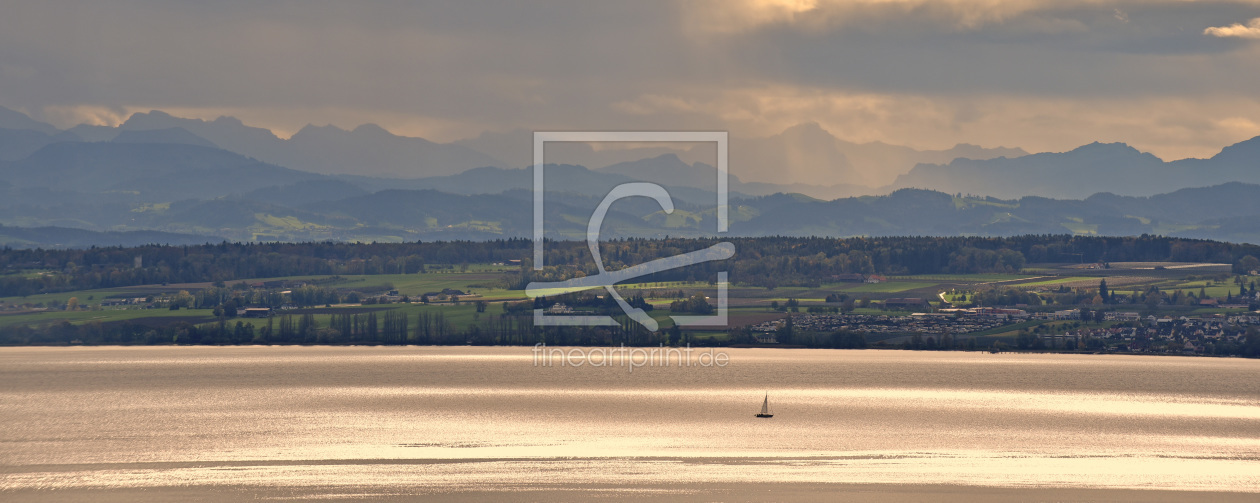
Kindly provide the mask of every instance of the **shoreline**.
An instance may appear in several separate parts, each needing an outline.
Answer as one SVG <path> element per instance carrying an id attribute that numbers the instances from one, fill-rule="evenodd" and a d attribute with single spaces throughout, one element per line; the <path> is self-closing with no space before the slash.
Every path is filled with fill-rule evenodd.
<path id="1" fill-rule="evenodd" d="M 815 348 L 799 345 L 750 345 L 742 344 L 722 346 L 700 346 L 628 345 L 624 348 L 652 348 L 683 349 L 689 347 L 694 350 L 705 349 L 767 349 L 800 350 L 861 351 L 899 351 L 934 353 L 975 353 L 1041 355 L 1188 357 L 1193 358 L 1237 359 L 1258 359 L 1237 355 L 1215 355 L 1135 352 L 1061 351 L 1045 351 L 970 349 L 904 349 L 891 347 L 841 348 L 819 347 Z M 316 344 L 146 344 L 124 345 L 53 344 L 41 345 L 0 345 L 0 350 L 19 348 L 93 348 L 108 349 L 141 348 L 295 348 L 303 347 L 320 348 L 534 348 L 537 344 L 448 345 L 414 344 Z M 547 348 L 619 348 L 623 346 L 614 346 L 548 345 Z"/>

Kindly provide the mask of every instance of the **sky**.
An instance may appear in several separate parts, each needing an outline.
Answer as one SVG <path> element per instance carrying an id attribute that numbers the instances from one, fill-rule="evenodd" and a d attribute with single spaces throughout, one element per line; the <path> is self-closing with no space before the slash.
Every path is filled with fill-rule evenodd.
<path id="1" fill-rule="evenodd" d="M 1260 1 L 916 0 L 775 0 L 590 2 L 481 1 L 413 2 L 53 0 L 5 3 L 0 21 L 0 104 L 62 127 L 83 123 L 114 125 L 134 112 L 161 109 L 178 116 L 210 119 L 227 114 L 287 136 L 309 123 L 349 128 L 371 121 L 399 134 L 449 142 L 493 130 L 726 130 L 737 136 L 770 136 L 798 123 L 816 122 L 839 138 L 856 142 L 879 141 L 922 148 L 947 148 L 959 142 L 1059 152 L 1094 141 L 1124 142 L 1167 159 L 1210 156 L 1225 146 L 1260 134 Z"/>

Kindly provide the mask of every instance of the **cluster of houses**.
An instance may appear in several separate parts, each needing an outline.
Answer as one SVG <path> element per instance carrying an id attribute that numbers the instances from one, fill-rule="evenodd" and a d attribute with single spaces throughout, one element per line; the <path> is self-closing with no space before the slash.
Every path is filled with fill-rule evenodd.
<path id="1" fill-rule="evenodd" d="M 469 294 L 457 289 L 445 288 L 440 291 L 423 293 L 423 295 L 428 297 L 434 299 L 442 295 L 460 297 L 469 295 Z M 390 293 L 397 294 L 397 290 Z"/>
<path id="2" fill-rule="evenodd" d="M 987 330 L 1011 323 L 1006 315 L 991 315 L 987 314 L 963 315 L 956 313 L 917 313 L 909 316 L 867 315 L 831 315 L 809 314 L 793 315 L 794 328 L 798 330 L 821 332 L 830 332 L 842 330 L 892 334 L 905 333 L 944 333 L 963 334 Z M 752 331 L 766 334 L 776 331 L 782 324 L 778 320 L 761 323 L 752 327 Z"/>
<path id="3" fill-rule="evenodd" d="M 886 309 L 912 310 L 917 309 L 931 309 L 931 306 L 927 300 L 922 298 L 891 298 L 883 301 L 883 304 Z"/>
<path id="4" fill-rule="evenodd" d="M 46 311 L 47 307 L 34 307 L 30 304 L 21 305 L 17 304 L 7 304 L 0 301 L 0 312 L 10 313 L 31 312 Z"/>
<path id="5" fill-rule="evenodd" d="M 566 305 L 566 304 L 557 302 L 551 306 L 547 309 L 547 313 L 550 314 L 557 315 L 572 314 L 574 311 L 572 307 Z"/>
<path id="6" fill-rule="evenodd" d="M 1176 352 L 1189 354 L 1204 353 L 1206 344 L 1235 342 L 1245 334 L 1247 325 L 1260 325 L 1260 316 L 1250 314 L 1245 316 L 1217 317 L 1193 317 L 1161 318 L 1146 320 L 1154 323 L 1138 327 L 1116 327 L 1072 330 L 1063 335 L 1045 337 L 1049 343 L 1058 345 L 1063 340 L 1082 340 L 1088 337 L 1108 340 L 1115 351 L 1134 352 Z"/>
<path id="7" fill-rule="evenodd" d="M 137 306 L 144 306 L 150 303 L 146 297 L 135 297 L 133 298 L 107 298 L 100 301 L 101 308 L 110 307 Z"/>
<path id="8" fill-rule="evenodd" d="M 270 317 L 273 313 L 271 308 L 263 307 L 249 307 L 245 308 L 237 308 L 236 313 L 237 317 L 250 318 L 265 318 Z"/>

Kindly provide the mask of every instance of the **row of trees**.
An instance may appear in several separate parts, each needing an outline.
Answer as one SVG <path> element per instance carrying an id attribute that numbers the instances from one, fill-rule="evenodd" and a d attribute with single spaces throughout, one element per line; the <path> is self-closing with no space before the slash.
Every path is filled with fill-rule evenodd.
<path id="1" fill-rule="evenodd" d="M 401 310 L 333 315 L 324 326 L 312 313 L 278 316 L 256 325 L 237 320 L 198 325 L 183 322 L 157 327 L 125 322 L 104 324 L 99 322 L 77 325 L 65 321 L 34 328 L 23 325 L 0 327 L 0 345 L 139 344 L 221 345 L 230 344 L 334 344 L 427 345 L 527 345 L 542 343 L 553 346 L 573 345 L 578 346 L 654 346 L 659 344 L 704 346 L 716 343 L 712 338 L 696 338 L 675 326 L 662 331 L 648 332 L 636 323 L 618 316 L 619 325 L 608 327 L 534 327 L 531 317 L 508 314 L 485 316 L 464 327 L 455 327 L 440 311 L 419 313 L 411 318 Z M 813 348 L 853 349 L 871 347 L 864 333 L 844 330 L 824 333 L 797 330 L 789 317 L 775 334 L 780 344 Z M 990 341 L 993 347 L 1027 350 L 1099 350 L 1107 345 L 1102 339 L 1088 337 L 1051 344 L 1036 331 L 1023 330 L 1013 339 Z M 958 337 L 944 333 L 932 335 L 913 334 L 906 342 L 893 345 L 877 342 L 873 347 L 921 350 L 982 350 L 975 337 Z M 1260 357 L 1260 332 L 1253 326 L 1239 339 L 1212 342 L 1206 345 L 1205 354 Z M 746 327 L 729 330 L 728 344 L 757 344 L 756 335 Z M 1171 352 L 1180 353 L 1180 342 L 1165 344 Z M 1159 344 L 1151 343 L 1148 348 L 1158 348 Z"/>
<path id="2" fill-rule="evenodd" d="M 543 271 L 533 270 L 531 241 L 522 239 L 503 240 L 389 244 L 335 243 L 226 243 L 197 246 L 155 246 L 61 250 L 25 249 L 0 249 L 0 269 L 11 273 L 34 270 L 55 271 L 50 274 L 6 274 L 0 277 L 0 296 L 19 296 L 53 292 L 164 283 L 214 282 L 250 278 L 312 275 L 411 274 L 432 269 L 428 264 L 458 264 L 521 261 L 521 268 L 502 285 L 521 289 L 530 281 L 553 281 L 599 273 L 584 242 L 546 242 Z M 733 281 L 757 286 L 816 286 L 832 275 L 851 273 L 911 274 L 1017 272 L 1028 262 L 1186 261 L 1231 263 L 1242 269 L 1260 268 L 1260 246 L 1154 236 L 1126 237 L 1089 237 L 1062 235 L 1032 235 L 1000 238 L 964 237 L 808 238 L 794 237 L 731 238 L 737 253 L 731 260 L 704 263 L 658 273 L 644 279 L 650 281 L 714 281 L 718 271 L 729 271 Z M 707 247 L 720 242 L 715 239 L 617 239 L 600 244 L 606 267 L 612 270 Z"/>
<path id="3" fill-rule="evenodd" d="M 460 264 L 502 262 L 523 257 L 532 249 L 531 241 L 519 239 L 478 242 L 467 241 L 399 244 L 322 242 L 318 243 L 225 243 L 213 245 L 189 246 L 95 247 L 87 249 L 0 249 L 0 271 L 55 270 L 57 274 L 27 275 L 11 275 L 0 277 L 0 296 L 20 296 L 52 292 L 152 284 L 230 281 L 235 279 L 316 275 L 410 274 L 428 271 L 426 264 Z"/>
<path id="4" fill-rule="evenodd" d="M 1148 309 L 1153 310 L 1160 306 L 1198 306 L 1200 300 L 1211 298 L 1201 286 L 1197 292 L 1180 289 L 1163 290 L 1156 286 L 1149 286 L 1145 290 L 1136 289 L 1123 293 L 1110 289 L 1103 279 L 1097 289 L 1061 287 L 1057 290 L 1040 293 L 1012 287 L 996 287 L 961 295 L 958 305 L 1001 306 L 1023 305 L 1032 306 L 1055 305 L 1064 306 L 1111 306 Z M 1237 296 L 1231 290 L 1225 297 L 1226 302 L 1239 302 L 1250 305 L 1258 304 L 1254 297 L 1255 289 L 1243 284 L 1238 287 Z"/>
<path id="5" fill-rule="evenodd" d="M 94 322 L 78 325 L 63 321 L 41 326 L 13 325 L 0 327 L 0 345 L 112 345 L 152 345 L 175 344 L 188 345 L 283 344 L 479 345 L 531 345 L 537 343 L 552 345 L 614 346 L 620 344 L 635 346 L 653 346 L 671 341 L 669 331 L 650 332 L 623 316 L 616 317 L 619 325 L 592 327 L 535 327 L 531 316 L 516 316 L 511 314 L 485 315 L 465 326 L 456 326 L 439 311 L 407 316 L 403 310 L 333 315 L 324 325 L 312 314 L 283 315 L 257 321 L 257 325 L 241 320 L 232 321 L 222 318 L 217 322 L 198 324 L 185 322 L 156 326 L 128 322 L 108 323 Z"/>

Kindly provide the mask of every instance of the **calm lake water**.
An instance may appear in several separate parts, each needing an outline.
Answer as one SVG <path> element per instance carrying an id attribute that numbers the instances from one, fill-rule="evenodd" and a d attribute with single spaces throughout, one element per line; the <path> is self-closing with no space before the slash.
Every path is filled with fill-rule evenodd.
<path id="1" fill-rule="evenodd" d="M 600 496 L 695 496 L 728 487 L 826 487 L 830 484 L 1045 489 L 1065 488 L 1218 491 L 1256 497 L 1260 490 L 1260 361 L 1204 358 L 1000 354 L 945 352 L 725 349 L 726 366 L 585 366 L 539 366 L 531 348 L 158 347 L 154 348 L 0 348 L 0 495 L 31 499 L 60 495 L 210 495 L 291 499 L 428 496 L 578 499 Z M 754 418 L 767 392 L 774 419 Z"/>

